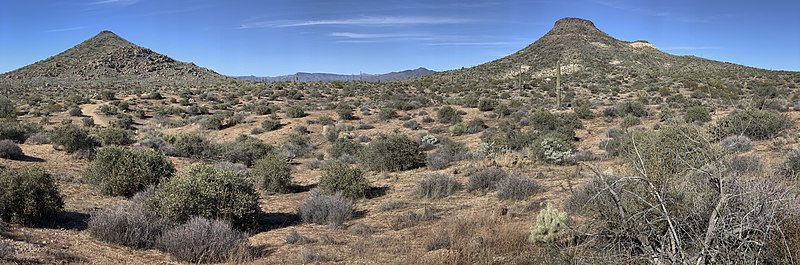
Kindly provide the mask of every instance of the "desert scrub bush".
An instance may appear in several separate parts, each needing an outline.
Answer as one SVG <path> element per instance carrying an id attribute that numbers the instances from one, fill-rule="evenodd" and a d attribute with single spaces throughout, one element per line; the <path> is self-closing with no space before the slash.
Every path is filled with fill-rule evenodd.
<path id="1" fill-rule="evenodd" d="M 402 134 L 396 133 L 387 135 L 380 135 L 369 143 L 364 149 L 360 156 L 360 161 L 366 169 L 374 171 L 403 171 L 418 168 L 425 165 L 425 154 L 421 151 L 417 142 Z"/>
<path id="2" fill-rule="evenodd" d="M 575 137 L 575 130 L 583 127 L 582 123 L 576 114 L 571 112 L 555 113 L 545 110 L 540 109 L 531 111 L 528 116 L 530 124 L 530 126 L 537 130 L 542 134 L 557 133 L 564 135 L 566 139 L 571 139 Z"/>
<path id="3" fill-rule="evenodd" d="M 210 115 L 200 120 L 200 127 L 207 130 L 219 130 L 223 128 L 224 124 L 225 117 L 221 115 L 216 114 L 214 115 Z"/>
<path id="4" fill-rule="evenodd" d="M 743 135 L 755 140 L 765 140 L 773 137 L 792 127 L 794 123 L 789 117 L 783 114 L 778 114 L 768 110 L 748 109 L 743 110 L 736 110 L 727 116 L 720 119 L 710 128 L 710 132 L 715 140 L 719 140 L 732 135 Z"/>
<path id="5" fill-rule="evenodd" d="M 489 190 L 494 190 L 498 182 L 508 176 L 508 173 L 504 170 L 500 168 L 496 167 L 490 167 L 486 168 L 481 168 L 469 173 L 468 175 L 467 190 L 469 191 L 480 190 L 484 191 Z"/>
<path id="6" fill-rule="evenodd" d="M 427 155 L 426 159 L 426 163 L 427 167 L 433 170 L 438 170 L 446 168 L 453 162 L 462 160 L 467 156 L 468 150 L 464 143 L 450 140 L 444 140 L 440 145 L 435 151 Z"/>
<path id="7" fill-rule="evenodd" d="M 481 111 L 489 111 L 493 110 L 497 107 L 498 103 L 497 100 L 485 98 L 484 99 L 480 99 L 477 104 L 477 108 Z"/>
<path id="8" fill-rule="evenodd" d="M 338 115 L 341 120 L 354 120 L 358 118 L 353 115 L 353 108 L 347 105 L 340 105 L 336 110 L 337 115 Z"/>
<path id="9" fill-rule="evenodd" d="M 251 169 L 252 175 L 256 178 L 258 187 L 269 192 L 286 192 L 291 184 L 291 174 L 292 168 L 286 161 L 273 154 L 265 156 L 258 160 L 256 160 L 252 170 Z"/>
<path id="10" fill-rule="evenodd" d="M 202 135 L 195 133 L 181 133 L 174 135 L 169 135 L 164 138 L 174 149 L 177 156 L 197 159 L 213 157 L 216 153 L 214 145 Z"/>
<path id="11" fill-rule="evenodd" d="M 655 183 L 662 184 L 673 178 L 687 174 L 692 171 L 714 161 L 713 157 L 718 157 L 720 151 L 708 142 L 700 128 L 686 124 L 666 126 L 657 131 L 643 131 L 631 133 L 624 137 L 620 147 L 623 155 L 627 160 L 637 162 L 632 164 L 638 172 L 647 172 L 649 179 Z"/>
<path id="12" fill-rule="evenodd" d="M 533 150 L 536 157 L 547 163 L 559 165 L 571 164 L 574 163 L 575 146 L 570 142 L 558 136 L 546 136 L 537 142 L 537 143 L 532 150 Z"/>
<path id="13" fill-rule="evenodd" d="M 32 224 L 45 222 L 60 212 L 64 204 L 55 181 L 56 180 L 41 167 L 36 166 L 24 168 L 0 170 L 0 220 L 10 222 L 25 224 Z"/>
<path id="14" fill-rule="evenodd" d="M 576 115 L 581 119 L 590 119 L 594 118 L 594 114 L 592 110 L 591 111 L 592 104 L 589 99 L 581 98 L 583 99 L 579 99 L 575 100 L 574 105 L 575 106 L 573 110 Z"/>
<path id="15" fill-rule="evenodd" d="M 16 109 L 15 105 L 11 100 L 4 96 L 0 96 L 0 118 L 7 119 L 12 119 L 16 118 Z"/>
<path id="16" fill-rule="evenodd" d="M 132 138 L 132 133 L 129 131 L 124 129 L 109 127 L 111 128 L 102 128 L 98 130 L 95 135 L 99 141 L 103 146 L 116 145 L 122 146 L 127 145 L 134 143 L 134 141 Z"/>
<path id="17" fill-rule="evenodd" d="M 153 196 L 147 199 L 146 203 L 157 213 L 169 221 L 176 224 L 185 222 L 193 216 L 201 216 L 207 218 L 228 220 L 238 227 L 245 227 L 254 223 L 256 215 L 260 213 L 258 200 L 259 196 L 254 188 L 253 183 L 244 176 L 235 172 L 216 168 L 210 165 L 196 164 L 190 166 L 183 172 L 165 182 L 161 183 Z"/>
<path id="18" fill-rule="evenodd" d="M 641 119 L 637 117 L 630 114 L 629 114 L 625 116 L 619 126 L 623 129 L 627 129 L 634 126 L 642 124 L 641 123 Z"/>
<path id="19" fill-rule="evenodd" d="M 730 135 L 719 142 L 719 145 L 725 150 L 729 152 L 744 152 L 750 150 L 752 147 L 752 143 L 750 139 L 746 136 L 740 135 Z"/>
<path id="20" fill-rule="evenodd" d="M 83 114 L 80 108 L 76 106 L 69 108 L 68 113 L 70 116 L 77 117 L 82 116 Z"/>
<path id="21" fill-rule="evenodd" d="M 156 137 L 148 137 L 143 139 L 138 142 L 139 146 L 152 149 L 164 155 L 173 156 L 177 154 L 177 152 L 174 147 L 161 137 L 154 136 Z"/>
<path id="22" fill-rule="evenodd" d="M 437 118 L 440 123 L 445 123 L 454 124 L 458 123 L 462 121 L 461 117 L 455 109 L 449 106 L 447 106 L 440 108 L 437 112 Z"/>
<path id="23" fill-rule="evenodd" d="M 700 106 L 692 106 L 687 108 L 684 117 L 685 122 L 689 123 L 698 122 L 704 123 L 711 121 L 711 116 L 707 108 Z"/>
<path id="24" fill-rule="evenodd" d="M 285 236 L 285 239 L 286 243 L 291 244 L 304 244 L 313 243 L 317 241 L 315 240 L 307 237 L 300 234 L 297 230 L 293 229 L 290 233 Z"/>
<path id="25" fill-rule="evenodd" d="M 621 102 L 615 106 L 615 109 L 621 117 L 630 114 L 637 117 L 644 117 L 648 116 L 648 112 L 646 108 L 642 102 L 636 101 L 627 100 L 622 102 Z"/>
<path id="26" fill-rule="evenodd" d="M 292 159 L 298 157 L 303 157 L 309 155 L 313 151 L 314 147 L 311 142 L 311 138 L 305 133 L 297 131 L 293 131 L 287 136 L 287 140 L 281 147 L 281 151 L 283 156 L 289 159 Z"/>
<path id="27" fill-rule="evenodd" d="M 222 143 L 217 145 L 218 152 L 220 153 L 225 160 L 234 163 L 240 163 L 248 166 L 252 166 L 255 160 L 275 152 L 275 148 L 269 144 L 263 143 L 260 139 L 245 135 L 239 135 L 234 141 Z"/>
<path id="28" fill-rule="evenodd" d="M 41 132 L 41 126 L 36 124 L 23 122 L 18 122 L 14 120 L 6 120 L 0 119 L 0 140 L 6 140 L 6 139 L 14 141 L 18 143 L 23 143 L 32 135 Z"/>
<path id="29" fill-rule="evenodd" d="M 432 174 L 416 182 L 414 189 L 412 193 L 416 198 L 433 199 L 438 199 L 446 197 L 454 193 L 461 188 L 461 184 L 448 176 L 443 174 Z"/>
<path id="30" fill-rule="evenodd" d="M 95 141 L 90 136 L 87 130 L 84 129 L 72 124 L 66 124 L 54 128 L 50 133 L 50 138 L 55 148 L 63 148 L 66 152 L 72 153 L 84 149 L 90 149 L 95 147 Z"/>
<path id="31" fill-rule="evenodd" d="M 333 142 L 331 146 L 327 151 L 329 156 L 334 159 L 338 159 L 344 155 L 355 156 L 359 155 L 363 149 L 362 145 L 350 139 L 346 138 L 339 138 Z"/>
<path id="32" fill-rule="evenodd" d="M 25 156 L 22 149 L 14 142 L 10 140 L 0 140 L 0 158 L 10 159 L 14 160 L 24 158 Z"/>
<path id="33" fill-rule="evenodd" d="M 214 263 L 228 261 L 241 253 L 246 253 L 249 246 L 247 234 L 236 230 L 228 221 L 224 220 L 209 219 L 201 217 L 194 217 L 186 223 L 166 231 L 158 239 L 156 243 L 156 248 L 169 254 L 180 261 L 192 263 Z"/>
<path id="34" fill-rule="evenodd" d="M 735 174 L 743 176 L 752 175 L 757 175 L 763 171 L 764 167 L 764 162 L 760 157 L 751 155 L 740 155 L 734 156 L 728 158 L 725 164 L 727 167 L 727 172 L 731 174 Z"/>
<path id="35" fill-rule="evenodd" d="M 39 145 L 50 144 L 51 142 L 49 136 L 45 133 L 40 132 L 32 135 L 26 139 L 25 144 L 34 145 Z"/>
<path id="36" fill-rule="evenodd" d="M 275 119 L 269 118 L 261 122 L 261 128 L 265 130 L 266 131 L 271 131 L 279 129 L 282 126 L 280 121 Z"/>
<path id="37" fill-rule="evenodd" d="M 306 223 L 323 224 L 332 227 L 340 227 L 345 221 L 351 219 L 354 213 L 354 208 L 351 200 L 339 193 L 332 195 L 326 195 L 320 194 L 316 189 L 311 191 L 309 196 L 303 202 L 298 211 L 302 221 Z"/>
<path id="38" fill-rule="evenodd" d="M 538 184 L 533 178 L 516 175 L 509 175 L 496 182 L 497 197 L 502 200 L 523 200 L 539 192 L 543 189 L 543 185 Z"/>
<path id="39" fill-rule="evenodd" d="M 381 108 L 378 114 L 378 118 L 383 121 L 385 121 L 397 118 L 399 116 L 395 109 L 387 108 Z"/>
<path id="40" fill-rule="evenodd" d="M 307 116 L 307 115 L 301 107 L 297 106 L 293 106 L 286 108 L 284 111 L 287 117 L 290 118 L 299 118 Z"/>
<path id="41" fill-rule="evenodd" d="M 161 154 L 149 149 L 138 149 L 114 146 L 109 146 L 98 149 L 95 158 L 84 173 L 86 180 L 97 187 L 105 194 L 115 196 L 124 196 L 129 197 L 151 185 L 156 185 L 166 179 L 170 178 L 174 175 L 175 171 L 174 165 Z"/>
<path id="42" fill-rule="evenodd" d="M 102 241 L 116 244 L 138 249 L 148 249 L 153 247 L 157 239 L 167 227 L 166 222 L 140 202 L 125 202 L 125 203 L 93 212 L 89 218 L 87 230 L 95 238 Z"/>
<path id="43" fill-rule="evenodd" d="M 370 188 L 369 183 L 362 170 L 356 167 L 351 166 L 341 162 L 335 162 L 325 168 L 320 179 L 318 186 L 321 193 L 330 195 L 340 193 L 344 196 L 353 199 L 361 198 L 365 197 L 367 192 Z"/>
<path id="44" fill-rule="evenodd" d="M 532 243 L 551 243 L 564 236 L 568 232 L 566 223 L 567 221 L 567 213 L 554 208 L 549 202 L 546 207 L 539 212 L 536 218 L 536 224 L 531 227 L 528 241 Z"/>

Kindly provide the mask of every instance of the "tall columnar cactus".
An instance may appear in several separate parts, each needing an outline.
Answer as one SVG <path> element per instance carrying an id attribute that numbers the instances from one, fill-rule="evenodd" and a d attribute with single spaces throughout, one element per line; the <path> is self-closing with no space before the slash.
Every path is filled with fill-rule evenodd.
<path id="1" fill-rule="evenodd" d="M 562 97 L 561 88 L 561 66 L 560 59 L 557 63 L 556 76 L 556 86 L 557 108 L 561 108 Z"/>
<path id="2" fill-rule="evenodd" d="M 564 235 L 567 229 L 566 225 L 567 217 L 566 213 L 558 210 L 553 207 L 552 204 L 548 203 L 545 209 L 542 209 L 537 216 L 537 220 L 535 225 L 531 227 L 530 231 L 529 242 L 534 243 L 549 243 Z"/>

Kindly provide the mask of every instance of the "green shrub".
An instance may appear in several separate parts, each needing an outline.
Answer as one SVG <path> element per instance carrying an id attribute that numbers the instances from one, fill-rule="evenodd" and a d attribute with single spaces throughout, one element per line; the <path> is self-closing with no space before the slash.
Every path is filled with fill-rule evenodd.
<path id="1" fill-rule="evenodd" d="M 629 114 L 628 113 L 623 119 L 620 125 L 621 128 L 626 129 L 633 126 L 640 125 L 641 123 L 641 119 L 633 115 Z"/>
<path id="2" fill-rule="evenodd" d="M 622 153 L 634 167 L 647 173 L 650 180 L 657 183 L 665 183 L 674 178 L 687 175 L 692 171 L 714 161 L 713 157 L 718 157 L 719 150 L 712 147 L 700 130 L 692 125 L 684 124 L 663 127 L 657 131 L 637 131 L 621 137 L 622 142 L 620 148 Z"/>
<path id="3" fill-rule="evenodd" d="M 198 216 L 215 219 L 217 218 L 231 221 L 235 226 L 244 227 L 253 224 L 257 215 L 260 211 L 258 194 L 254 188 L 252 182 L 237 172 L 219 169 L 209 165 L 195 164 L 190 166 L 183 172 L 165 182 L 161 183 L 154 195 L 146 200 L 147 204 L 157 213 L 169 221 L 177 224 L 186 222 L 193 216 Z"/>
<path id="4" fill-rule="evenodd" d="M 715 140 L 719 140 L 731 135 L 743 135 L 755 140 L 763 140 L 771 138 L 794 126 L 792 119 L 785 115 L 772 112 L 768 110 L 748 109 L 744 110 L 736 110 L 727 116 L 720 119 L 710 130 L 710 132 Z"/>
<path id="5" fill-rule="evenodd" d="M 88 131 L 72 124 L 66 124 L 54 128 L 50 135 L 51 142 L 53 143 L 54 147 L 61 147 L 66 151 L 71 153 L 80 150 L 93 148 L 95 144 L 94 140 L 89 135 Z"/>
<path id="6" fill-rule="evenodd" d="M 438 119 L 440 123 L 447 123 L 454 124 L 458 123 L 462 121 L 461 117 L 455 109 L 449 106 L 447 106 L 440 108 L 437 112 L 437 119 Z"/>
<path id="7" fill-rule="evenodd" d="M 629 114 L 638 117 L 644 117 L 648 116 L 647 110 L 643 103 L 638 101 L 633 101 L 627 100 L 616 105 L 615 109 L 618 112 L 620 116 L 625 116 Z"/>
<path id="8" fill-rule="evenodd" d="M 509 175 L 496 183 L 497 194 L 495 195 L 502 200 L 523 200 L 539 192 L 543 189 L 543 186 L 537 183 L 534 179 L 527 177 L 515 175 Z"/>
<path id="9" fill-rule="evenodd" d="M 0 119 L 0 140 L 4 140 L 6 139 L 14 141 L 18 143 L 23 143 L 32 135 L 41 131 L 41 126 L 31 123 L 18 122 L 15 120 L 6 120 Z"/>
<path id="10" fill-rule="evenodd" d="M 709 111 L 705 107 L 699 106 L 693 106 L 687 108 L 684 116 L 684 120 L 688 123 L 697 122 L 707 122 L 711 121 L 711 117 Z"/>
<path id="11" fill-rule="evenodd" d="M 425 154 L 421 151 L 417 142 L 399 133 L 388 135 L 380 135 L 369 143 L 362 153 L 360 159 L 361 163 L 369 170 L 376 171 L 402 171 L 417 168 L 425 165 Z"/>
<path id="12" fill-rule="evenodd" d="M 208 130 L 219 130 L 223 128 L 224 124 L 224 117 L 220 115 L 210 115 L 200 121 L 200 124 L 201 128 Z"/>
<path id="13" fill-rule="evenodd" d="M 98 139 L 103 146 L 116 145 L 122 146 L 125 145 L 129 145 L 133 143 L 132 134 L 130 131 L 124 129 L 109 127 L 111 128 L 102 128 L 97 131 L 96 135 Z"/>
<path id="14" fill-rule="evenodd" d="M 287 191 L 291 183 L 291 166 L 284 160 L 273 154 L 269 154 L 260 159 L 255 161 L 253 169 L 251 171 L 253 176 L 257 181 L 258 187 L 269 192 L 283 192 Z"/>
<path id="15" fill-rule="evenodd" d="M 594 118 L 595 115 L 591 109 L 592 105 L 590 101 L 587 99 L 579 99 L 574 102 L 574 113 L 581 119 L 590 119 Z"/>
<path id="16" fill-rule="evenodd" d="M 93 161 L 84 173 L 85 178 L 91 183 L 99 188 L 104 194 L 116 196 L 124 196 L 129 197 L 151 185 L 156 185 L 166 179 L 170 179 L 175 172 L 173 164 L 161 154 L 149 149 L 138 149 L 114 146 L 107 146 L 99 149 Z"/>
<path id="17" fill-rule="evenodd" d="M 508 176 L 508 173 L 504 170 L 500 168 L 496 167 L 491 167 L 487 168 L 482 168 L 468 174 L 468 179 L 467 188 L 469 191 L 480 190 L 484 191 L 491 190 L 495 189 L 498 182 Z"/>
<path id="18" fill-rule="evenodd" d="M 396 110 L 388 108 L 384 108 L 380 110 L 378 114 L 379 119 L 384 121 L 392 119 L 399 117 L 396 111 Z"/>
<path id="19" fill-rule="evenodd" d="M 346 138 L 339 138 L 333 142 L 331 146 L 328 150 L 328 154 L 331 158 L 336 159 L 344 155 L 356 156 L 360 154 L 364 147 L 360 144 L 350 139 Z"/>
<path id="20" fill-rule="evenodd" d="M 454 136 L 458 136 L 462 135 L 467 134 L 467 133 L 469 129 L 468 124 L 463 122 L 460 122 L 456 124 L 449 127 L 449 129 L 450 133 Z"/>
<path id="21" fill-rule="evenodd" d="M 497 108 L 498 103 L 496 100 L 490 99 L 481 99 L 478 101 L 477 108 L 481 111 L 489 111 L 494 110 L 496 106 Z"/>
<path id="22" fill-rule="evenodd" d="M 281 127 L 281 123 L 279 120 L 271 119 L 273 118 L 268 118 L 261 123 L 261 128 L 262 128 L 266 131 L 272 131 L 277 129 Z"/>
<path id="23" fill-rule="evenodd" d="M 167 142 L 173 146 L 177 156 L 199 159 L 202 158 L 208 158 L 214 156 L 216 152 L 213 145 L 206 138 L 199 134 L 191 133 L 182 133 L 175 135 L 171 135 L 164 138 Z"/>
<path id="24" fill-rule="evenodd" d="M 111 121 L 110 124 L 111 127 L 126 129 L 130 129 L 134 122 L 132 117 L 130 115 L 124 114 L 118 114 L 116 118 L 116 120 Z"/>
<path id="25" fill-rule="evenodd" d="M 564 135 L 566 139 L 571 139 L 575 137 L 575 130 L 583 127 L 582 123 L 576 114 L 570 112 L 556 113 L 552 113 L 549 111 L 540 109 L 538 110 L 533 110 L 528 117 L 530 125 L 541 133 L 546 134 L 554 132 Z"/>
<path id="26" fill-rule="evenodd" d="M 0 158 L 10 159 L 14 160 L 23 158 L 25 156 L 22 149 L 14 142 L 10 140 L 0 140 Z"/>
<path id="27" fill-rule="evenodd" d="M 353 111 L 351 107 L 346 105 L 341 105 L 336 109 L 336 113 L 337 113 L 341 120 L 354 120 L 357 118 L 353 115 Z"/>
<path id="28" fill-rule="evenodd" d="M 263 143 L 260 139 L 245 135 L 240 135 L 233 141 L 219 144 L 217 148 L 225 160 L 234 163 L 240 163 L 249 167 L 253 165 L 254 161 L 271 153 L 275 153 L 275 148 L 269 144 Z"/>
<path id="29" fill-rule="evenodd" d="M 64 204 L 56 184 L 54 178 L 50 175 L 41 167 L 36 166 L 24 168 L 0 170 L 0 220 L 11 222 L 26 224 L 40 223 L 48 220 L 60 212 Z"/>
<path id="30" fill-rule="evenodd" d="M 468 151 L 464 143 L 447 140 L 442 143 L 439 148 L 435 151 L 427 155 L 426 159 L 426 163 L 427 167 L 433 170 L 438 170 L 443 169 L 450 165 L 450 163 L 464 159 L 467 155 Z"/>
<path id="31" fill-rule="evenodd" d="M 361 169 L 339 162 L 335 162 L 325 168 L 319 182 L 318 186 L 321 193 L 329 195 L 339 193 L 348 198 L 364 198 L 369 188 L 369 183 Z"/>
<path id="32" fill-rule="evenodd" d="M 7 119 L 14 119 L 16 116 L 16 110 L 15 105 L 11 100 L 4 96 L 0 96 L 0 118 Z"/>
<path id="33" fill-rule="evenodd" d="M 290 106 L 292 107 L 288 107 L 285 111 L 286 116 L 289 118 L 299 118 L 307 116 L 307 115 L 301 107 L 295 106 Z"/>
<path id="34" fill-rule="evenodd" d="M 71 116 L 76 117 L 81 116 L 83 115 L 82 111 L 79 107 L 75 106 L 76 107 L 72 107 L 68 110 L 68 114 Z"/>

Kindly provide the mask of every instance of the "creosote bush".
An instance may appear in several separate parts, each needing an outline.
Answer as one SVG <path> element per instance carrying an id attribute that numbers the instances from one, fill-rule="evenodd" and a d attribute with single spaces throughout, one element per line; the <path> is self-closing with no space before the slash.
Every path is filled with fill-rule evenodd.
<path id="1" fill-rule="evenodd" d="M 322 224 L 332 227 L 340 227 L 344 222 L 352 217 L 354 213 L 354 209 L 352 201 L 340 193 L 332 195 L 326 195 L 320 194 L 316 189 L 311 191 L 309 197 L 306 198 L 299 209 L 299 214 L 303 222 L 307 223 Z"/>
<path id="2" fill-rule="evenodd" d="M 151 185 L 157 185 L 164 180 L 170 178 L 174 175 L 175 171 L 174 165 L 165 157 L 159 153 L 148 149 L 140 149 L 112 146 L 108 146 L 99 149 L 89 167 L 83 174 L 89 182 L 98 187 L 104 194 L 116 196 L 124 196 L 129 197 Z"/>
<path id="3" fill-rule="evenodd" d="M 299 118 L 307 116 L 307 115 L 301 107 L 295 106 L 294 106 L 287 108 L 285 111 L 287 117 L 290 118 Z"/>
<path id="4" fill-rule="evenodd" d="M 418 198 L 433 199 L 438 199 L 446 197 L 454 193 L 461 188 L 461 184 L 453 179 L 443 174 L 433 174 L 418 180 L 412 193 Z"/>
<path id="5" fill-rule="evenodd" d="M 240 163 L 248 166 L 252 166 L 255 160 L 275 152 L 275 148 L 272 146 L 263 142 L 257 138 L 245 135 L 239 135 L 234 141 L 222 143 L 217 145 L 217 148 L 225 160 L 234 163 Z"/>
<path id="6" fill-rule="evenodd" d="M 17 144 L 10 140 L 0 140 L 0 158 L 10 159 L 14 160 L 23 158 L 25 156 L 22 150 Z"/>
<path id="7" fill-rule="evenodd" d="M 168 253 L 180 261 L 194 263 L 201 263 L 222 262 L 230 260 L 243 253 L 247 253 L 249 246 L 247 234 L 236 230 L 230 223 L 224 220 L 208 219 L 201 217 L 194 217 L 184 224 L 168 230 L 163 233 L 156 243 L 156 247 L 160 250 Z"/>
<path id="8" fill-rule="evenodd" d="M 118 128 L 111 127 L 109 128 L 104 128 L 97 130 L 96 135 L 100 142 L 103 146 L 116 145 L 122 146 L 127 145 L 134 143 L 131 132 L 127 130 Z"/>
<path id="9" fill-rule="evenodd" d="M 789 117 L 783 114 L 778 114 L 768 110 L 750 109 L 744 110 L 736 110 L 727 116 L 720 119 L 710 130 L 710 132 L 715 140 L 719 140 L 732 135 L 743 135 L 755 140 L 765 140 L 773 137 L 792 127 L 794 123 Z"/>
<path id="10" fill-rule="evenodd" d="M 437 112 L 437 118 L 440 123 L 445 123 L 454 124 L 458 123 L 462 121 L 461 117 L 455 109 L 449 106 L 447 106 L 440 108 Z"/>
<path id="11" fill-rule="evenodd" d="M 702 106 L 693 106 L 687 108 L 684 116 L 684 120 L 688 123 L 697 122 L 707 122 L 711 121 L 711 117 L 708 109 Z"/>
<path id="12" fill-rule="evenodd" d="M 0 169 L 0 220 L 10 222 L 25 224 L 32 224 L 44 222 L 53 217 L 60 212 L 64 204 L 55 181 L 51 175 L 46 172 L 43 168 L 36 166 L 17 169 Z"/>
<path id="13" fill-rule="evenodd" d="M 236 172 L 216 168 L 210 165 L 195 164 L 190 166 L 183 172 L 165 182 L 161 183 L 153 196 L 145 200 L 148 206 L 170 222 L 177 224 L 188 221 L 192 216 L 201 216 L 207 218 L 228 220 L 238 227 L 246 227 L 253 224 L 257 215 L 260 211 L 258 200 L 259 196 L 250 180 Z"/>
<path id="14" fill-rule="evenodd" d="M 380 135 L 369 143 L 361 154 L 360 161 L 366 169 L 374 171 L 403 171 L 418 168 L 425 165 L 425 154 L 419 149 L 419 143 L 402 134 L 397 133 L 388 135 Z"/>
<path id="15" fill-rule="evenodd" d="M 71 153 L 84 149 L 90 149 L 95 146 L 95 142 L 89 135 L 88 131 L 73 124 L 67 124 L 61 126 L 55 127 L 50 134 L 51 141 L 55 147 L 63 147 L 64 150 Z"/>
<path id="16" fill-rule="evenodd" d="M 370 188 L 369 183 L 362 170 L 341 162 L 335 162 L 325 168 L 319 182 L 318 186 L 321 193 L 330 195 L 331 194 L 340 194 L 351 199 L 361 198 L 365 197 L 367 192 Z"/>
<path id="17" fill-rule="evenodd" d="M 291 166 L 284 160 L 273 154 L 270 154 L 258 160 L 257 159 L 251 172 L 256 179 L 258 187 L 269 192 L 286 192 L 291 184 Z"/>

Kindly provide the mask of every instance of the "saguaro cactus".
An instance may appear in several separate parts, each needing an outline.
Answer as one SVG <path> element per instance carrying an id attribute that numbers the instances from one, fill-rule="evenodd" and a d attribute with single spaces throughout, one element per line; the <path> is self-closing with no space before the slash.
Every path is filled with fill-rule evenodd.
<path id="1" fill-rule="evenodd" d="M 557 109 L 561 109 L 562 98 L 561 83 L 561 66 L 560 59 L 557 63 L 556 74 L 556 85 Z"/>

